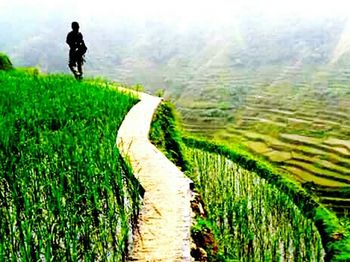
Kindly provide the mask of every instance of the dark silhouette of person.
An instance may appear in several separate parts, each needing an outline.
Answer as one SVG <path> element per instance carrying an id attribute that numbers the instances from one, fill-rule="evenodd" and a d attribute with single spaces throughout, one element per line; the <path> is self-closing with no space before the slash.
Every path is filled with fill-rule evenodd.
<path id="1" fill-rule="evenodd" d="M 76 79 L 82 79 L 83 77 L 83 73 L 82 68 L 84 61 L 85 63 L 84 55 L 87 49 L 83 39 L 83 35 L 79 31 L 79 26 L 78 22 L 72 22 L 71 27 L 72 27 L 72 31 L 67 34 L 66 42 L 69 46 L 70 47 L 69 56 L 69 64 L 68 64 L 70 69 L 73 73 Z"/>

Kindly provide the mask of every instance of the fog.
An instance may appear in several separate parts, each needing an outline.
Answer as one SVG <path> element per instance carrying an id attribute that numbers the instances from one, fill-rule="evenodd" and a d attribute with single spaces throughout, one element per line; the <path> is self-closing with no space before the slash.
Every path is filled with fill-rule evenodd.
<path id="1" fill-rule="evenodd" d="M 92 76 L 101 75 L 128 83 L 140 82 L 148 86 L 164 86 L 176 89 L 180 85 L 168 82 L 176 77 L 175 72 L 186 70 L 184 79 L 190 79 L 192 74 L 202 74 L 196 69 L 216 65 L 226 70 L 239 67 L 248 69 L 272 66 L 286 66 L 298 61 L 307 64 L 325 64 L 338 61 L 349 50 L 350 40 L 350 28 L 347 24 L 350 2 L 343 0 L 326 1 L 314 0 L 295 0 L 291 1 L 269 0 L 241 0 L 237 1 L 221 0 L 211 1 L 189 0 L 165 1 L 157 0 L 141 1 L 137 0 L 119 1 L 108 0 L 92 1 L 0 0 L 0 52 L 7 52 L 16 66 L 38 66 L 45 72 L 68 72 L 67 61 L 68 46 L 64 43 L 66 35 L 70 30 L 71 21 L 78 21 L 88 47 L 86 70 L 86 74 Z"/>
<path id="2" fill-rule="evenodd" d="M 95 20 L 114 21 L 120 19 L 125 19 L 141 21 L 147 19 L 152 19 L 160 22 L 169 20 L 181 22 L 196 22 L 200 21 L 205 22 L 218 23 L 229 22 L 237 16 L 257 14 L 265 16 L 271 19 L 281 19 L 292 16 L 296 16 L 305 19 L 317 19 L 321 17 L 338 16 L 347 16 L 350 5 L 349 1 L 343 0 L 326 1 L 314 0 L 295 0 L 291 1 L 271 0 L 240 0 L 236 1 L 224 0 L 209 1 L 193 0 L 183 0 L 171 1 L 153 0 L 143 1 L 139 0 L 117 1 L 111 0 L 89 1 L 80 0 L 74 1 L 68 1 L 22 0 L 1 0 L 0 5 L 0 15 L 15 20 L 25 17 L 47 17 L 52 15 L 56 16 L 59 15 L 62 19 L 89 20 Z"/>

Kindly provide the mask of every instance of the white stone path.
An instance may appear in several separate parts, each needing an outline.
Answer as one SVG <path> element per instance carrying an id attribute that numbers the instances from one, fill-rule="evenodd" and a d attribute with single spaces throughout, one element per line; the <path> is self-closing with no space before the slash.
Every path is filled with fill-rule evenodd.
<path id="1" fill-rule="evenodd" d="M 145 190 L 145 193 L 139 219 L 139 231 L 133 237 L 133 243 L 130 249 L 129 261 L 191 261 L 190 252 L 190 238 L 191 216 L 190 200 L 191 196 L 190 185 L 191 181 L 171 162 L 154 146 L 149 141 L 148 136 L 150 125 L 153 115 L 161 100 L 160 98 L 141 93 L 139 94 L 141 101 L 136 104 L 128 113 L 118 131 L 117 144 L 122 156 L 129 159 L 135 175 Z"/>

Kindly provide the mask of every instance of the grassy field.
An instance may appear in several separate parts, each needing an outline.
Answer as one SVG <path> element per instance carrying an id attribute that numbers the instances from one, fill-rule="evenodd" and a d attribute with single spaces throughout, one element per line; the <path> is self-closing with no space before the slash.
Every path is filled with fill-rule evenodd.
<path id="1" fill-rule="evenodd" d="M 139 205 L 138 184 L 134 181 L 129 167 L 121 158 L 115 144 L 116 132 L 125 115 L 137 99 L 131 96 L 116 92 L 104 81 L 90 80 L 79 82 L 68 76 L 52 75 L 45 76 L 39 75 L 35 69 L 30 73 L 13 70 L 8 72 L 0 71 L 0 165 L 0 261 L 89 261 L 106 260 L 121 261 L 125 255 L 128 236 L 132 220 L 137 214 Z"/>
<path id="2" fill-rule="evenodd" d="M 193 167 L 190 177 L 194 180 L 202 197 L 208 213 L 208 218 L 216 235 L 219 248 L 218 254 L 225 260 L 240 261 L 324 261 L 324 252 L 320 235 L 313 221 L 305 217 L 300 210 L 287 195 L 260 177 L 256 173 L 245 170 L 236 163 L 219 154 L 205 151 L 195 148 L 187 147 L 185 151 Z"/>
<path id="3" fill-rule="evenodd" d="M 324 207 L 310 194 L 297 183 L 284 177 L 282 173 L 266 162 L 249 153 L 238 145 L 233 148 L 211 143 L 206 139 L 200 140 L 181 135 L 175 111 L 169 103 L 162 103 L 155 114 L 151 127 L 150 140 L 188 175 L 195 183 L 195 190 L 202 196 L 204 208 L 207 212 L 200 211 L 201 200 L 197 200 L 192 203 L 196 213 L 196 223 L 192 229 L 192 235 L 197 247 L 191 250 L 195 256 L 199 255 L 198 246 L 206 249 L 209 258 L 214 261 L 264 261 L 286 261 L 318 261 L 323 260 L 348 261 L 350 252 L 348 235 L 349 229 L 349 224 L 346 218 L 339 219 L 331 212 Z M 213 241 L 211 233 L 215 236 Z"/>
<path id="4" fill-rule="evenodd" d="M 239 142 L 252 152 L 265 158 L 290 174 L 292 178 L 304 184 L 306 188 L 320 197 L 324 204 L 331 208 L 339 214 L 347 214 L 350 204 L 350 160 L 350 112 L 349 71 L 346 65 L 333 65 L 314 67 L 308 67 L 296 62 L 292 65 L 279 68 L 266 68 L 264 72 L 254 74 L 247 71 L 237 70 L 225 73 L 220 67 L 216 71 L 208 70 L 211 74 L 203 75 L 203 79 L 192 84 L 197 88 L 190 92 L 198 94 L 195 103 L 186 102 L 185 98 L 177 103 L 182 114 L 183 126 L 187 132 L 220 141 L 228 145 Z M 211 90 L 215 83 L 218 88 Z"/>

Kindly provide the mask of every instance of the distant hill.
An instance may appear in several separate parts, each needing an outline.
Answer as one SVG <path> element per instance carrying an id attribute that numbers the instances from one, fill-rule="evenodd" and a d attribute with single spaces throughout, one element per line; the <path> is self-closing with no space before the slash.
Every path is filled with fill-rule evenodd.
<path id="1" fill-rule="evenodd" d="M 162 88 L 177 96 L 187 89 L 194 90 L 184 96 L 199 94 L 207 86 L 224 83 L 230 85 L 230 81 L 217 82 L 216 78 L 225 78 L 226 74 L 246 78 L 252 75 L 271 82 L 274 76 L 269 69 L 277 66 L 277 71 L 296 63 L 311 65 L 327 64 L 331 58 L 347 22 L 341 18 L 306 22 L 297 18 L 292 18 L 279 21 L 271 21 L 265 17 L 243 16 L 232 18 L 232 23 L 216 26 L 197 23 L 188 27 L 180 23 L 150 21 L 146 22 L 116 21 L 111 22 L 88 19 L 80 22 L 88 47 L 86 70 L 89 75 L 101 75 L 130 84 L 141 82 L 150 90 Z M 20 14 L 21 19 L 12 21 L 5 17 L 0 18 L 0 48 L 13 58 L 15 65 L 28 66 L 40 66 L 44 71 L 57 72 L 67 71 L 67 47 L 65 43 L 65 37 L 70 28 L 70 21 L 67 17 L 60 19 L 58 15 L 46 17 L 34 16 L 34 19 L 25 14 Z M 209 82 L 200 84 L 207 75 L 213 75 Z"/>

